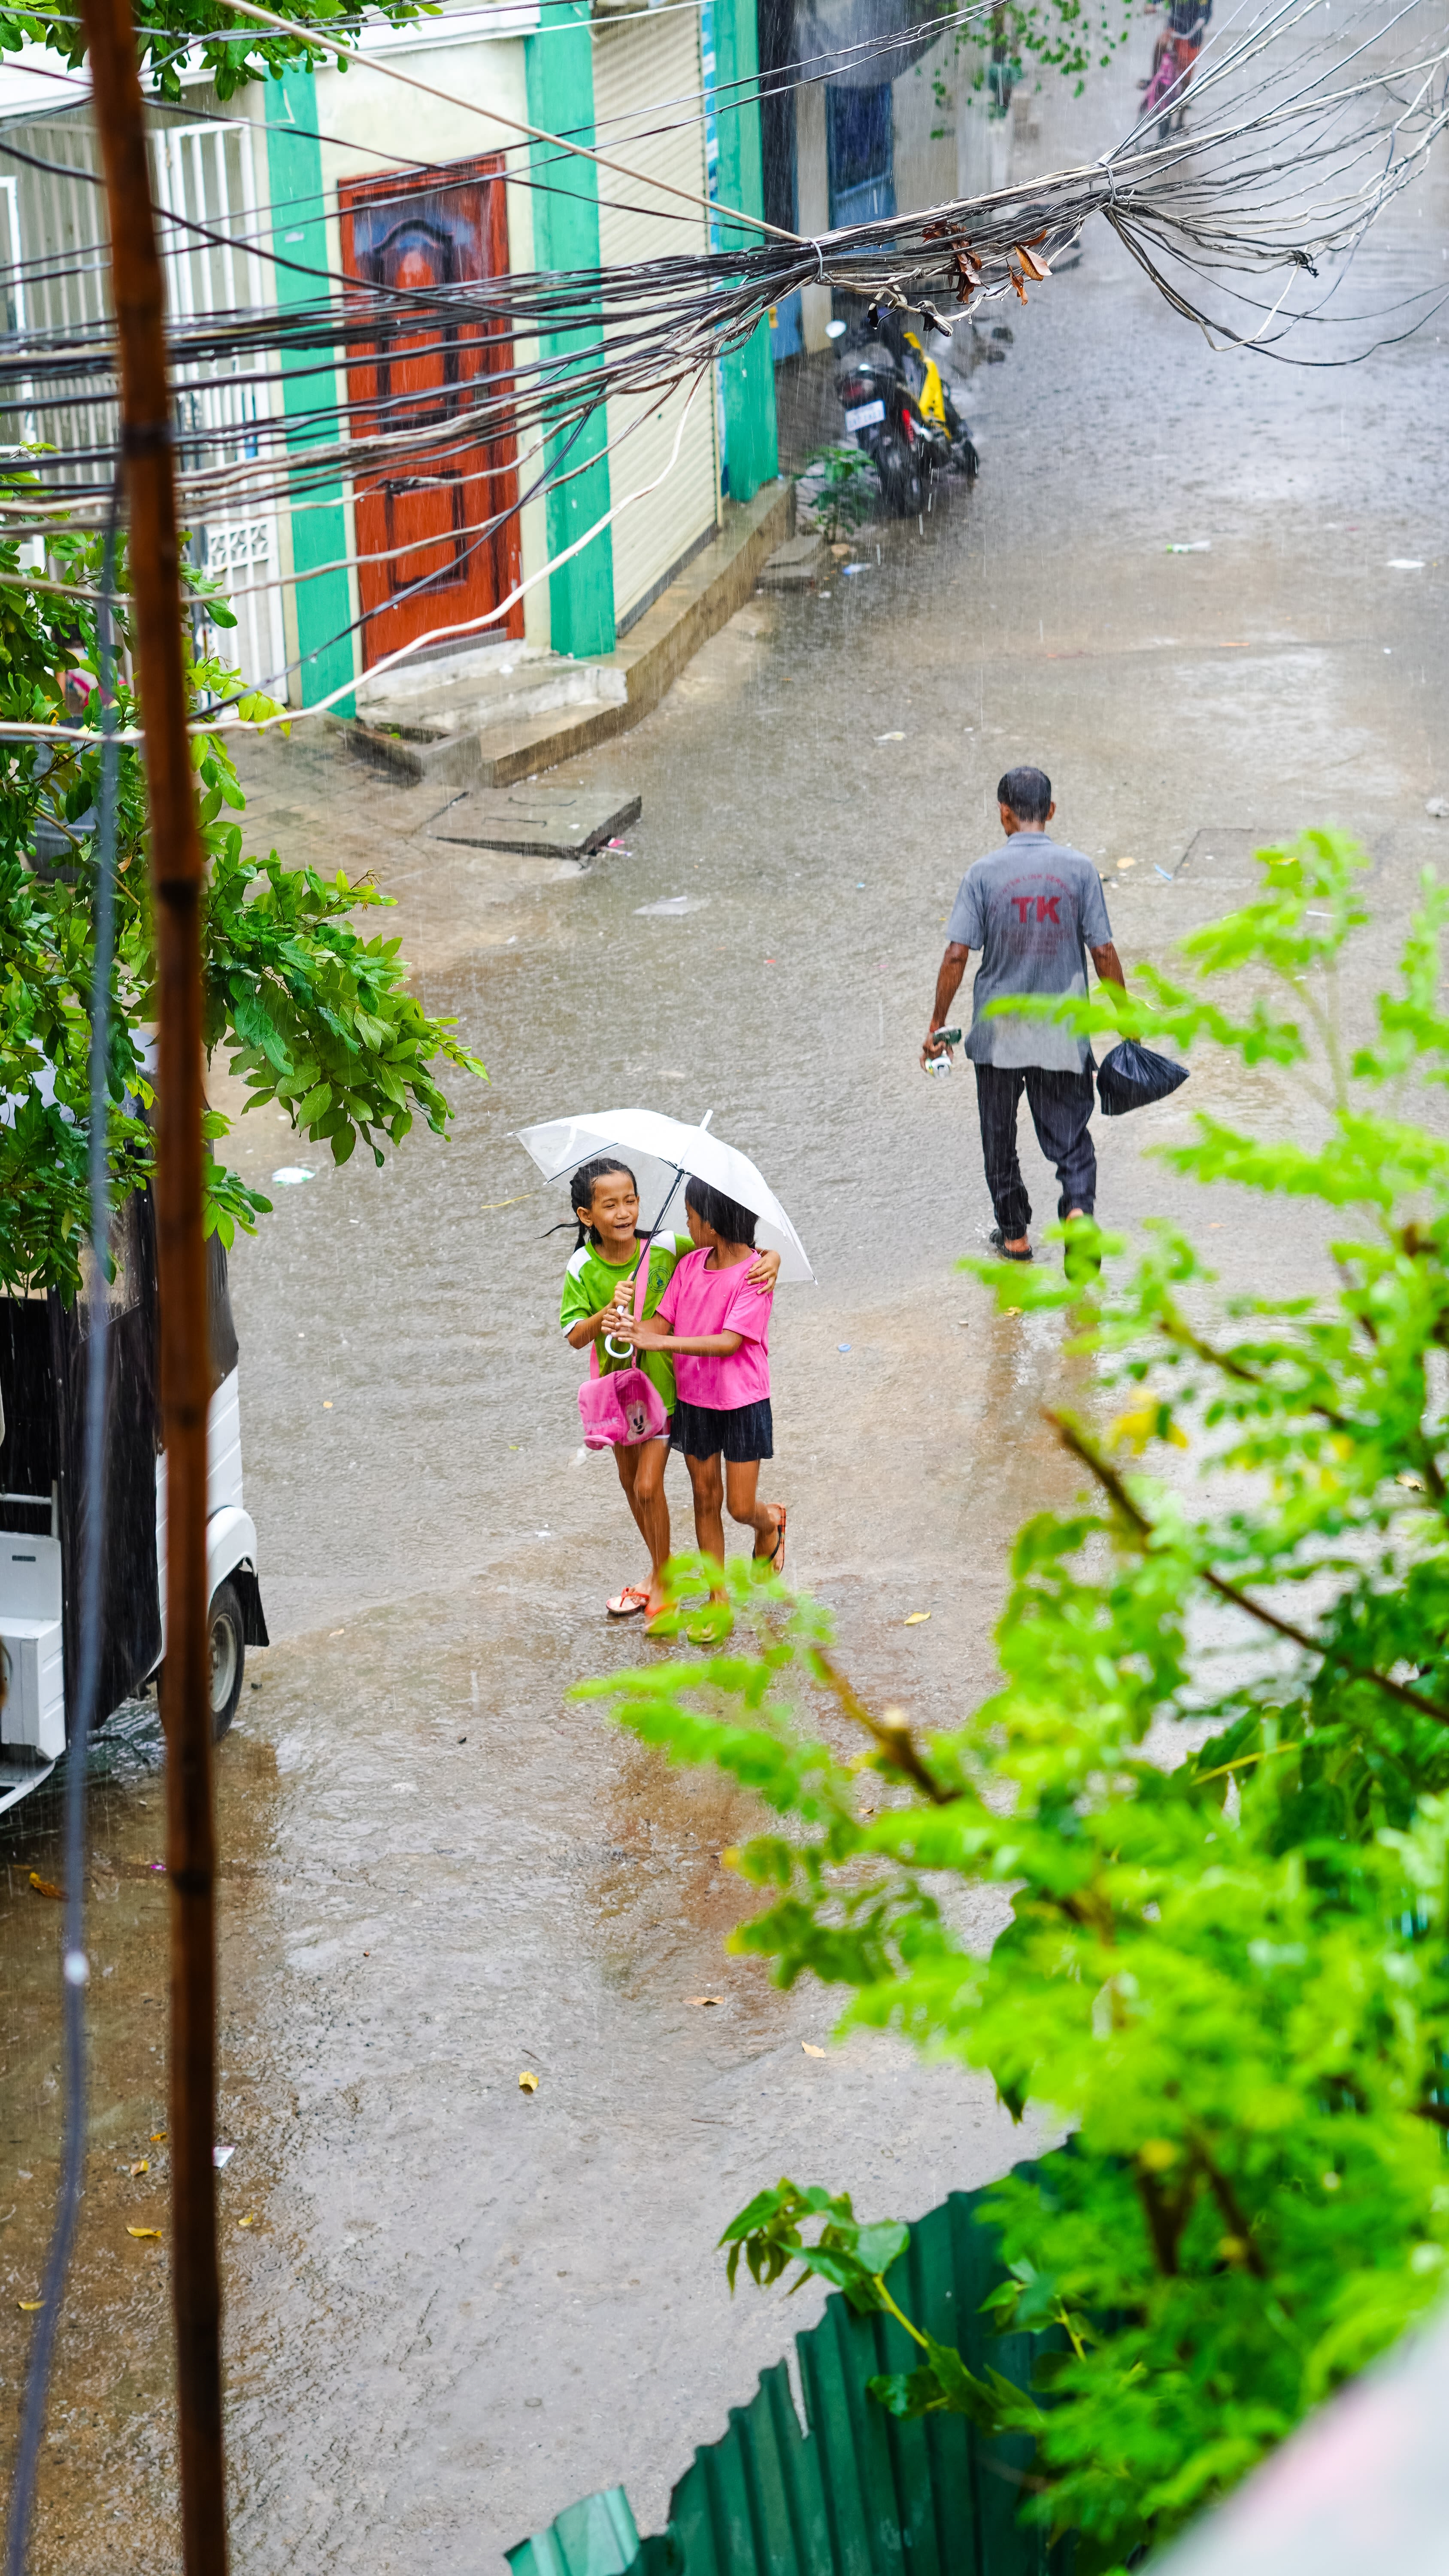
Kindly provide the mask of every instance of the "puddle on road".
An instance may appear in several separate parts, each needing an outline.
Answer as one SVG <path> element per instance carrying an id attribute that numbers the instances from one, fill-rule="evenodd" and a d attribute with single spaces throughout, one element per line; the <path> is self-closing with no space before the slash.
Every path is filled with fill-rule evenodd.
<path id="1" fill-rule="evenodd" d="M 720 1858 L 752 1824 L 749 1803 L 707 1776 L 672 1769 L 563 1694 L 599 1654 L 599 1634 L 477 1585 L 270 1650 L 217 1764 L 221 1875 L 220 2134 L 236 2151 L 219 2177 L 236 2569 L 478 2566 L 575 2494 L 628 2473 L 642 2512 L 660 2507 L 670 2477 L 781 2344 L 787 2322 L 761 2301 L 729 2302 L 713 2245 L 726 2218 L 782 2167 L 854 2183 L 875 2206 L 914 2208 L 1003 2156 L 987 2088 L 913 2066 L 885 2041 L 813 2061 L 833 2018 L 819 1994 L 781 1995 L 721 1941 L 751 1899 Z M 115 2564 L 176 2565 L 166 2250 L 125 2236 L 126 2223 L 164 2223 L 166 2098 L 164 1817 L 154 1710 L 128 1711 L 95 1750 L 91 1809 L 92 2139 L 81 2235 L 61 2337 L 33 2567 L 38 2576 L 87 2576 Z M 55 2000 L 59 1910 L 27 1887 L 59 1870 L 59 1798 L 11 1814 L 0 1848 L 9 2222 L 0 2232 L 0 2375 L 16 2390 L 53 2197 L 59 2109 Z M 600 2391 L 629 2385 L 640 2395 L 631 2422 Z M 485 1624 L 492 1643 L 481 1696 L 472 1695 Z"/>
<path id="2" fill-rule="evenodd" d="M 603 1599 L 639 1570 L 609 1463 L 584 1464 L 556 1319 L 567 1242 L 509 1131 L 593 1099 L 645 1099 L 715 1125 L 757 1156 L 800 1223 L 823 1285 L 780 1299 L 776 1478 L 790 1505 L 791 1573 L 831 1603 L 858 1686 L 945 1724 L 988 1683 L 1005 1545 L 1021 1519 L 1075 1490 L 1038 1410 L 1085 1397 L 1052 1327 L 992 1317 L 951 1266 L 989 1223 L 968 1082 L 923 1082 L 915 1059 L 956 876 L 991 839 L 995 779 L 1009 759 L 1046 756 L 1074 839 L 1145 860 L 1111 898 L 1130 973 L 1201 916 L 1189 888 L 1147 879 L 1225 805 L 1224 741 L 1243 822 L 1348 798 L 1355 828 L 1394 830 L 1378 899 L 1406 901 L 1424 840 L 1422 704 L 1403 676 L 1443 644 L 1356 664 L 1362 564 L 1421 551 L 1409 519 L 1432 517 L 1437 383 L 1411 344 L 1345 438 L 1342 384 L 1212 363 L 1095 239 L 1080 279 L 1052 286 L 989 393 L 998 432 L 979 483 L 927 529 L 888 532 L 879 573 L 726 634 L 647 722 L 578 769 L 645 795 L 629 854 L 567 878 L 438 864 L 416 839 L 422 806 L 337 771 L 301 728 L 254 810 L 288 848 L 396 882 L 421 999 L 457 1015 L 495 1079 L 464 1092 L 448 1147 L 418 1132 L 385 1171 L 324 1163 L 235 1258 L 249 1485 L 275 1646 L 220 1757 L 223 2213 L 235 2571 L 473 2576 L 577 2496 L 626 2478 L 642 2528 L 660 2526 L 668 2485 L 814 2306 L 727 2295 L 714 2243 L 727 2217 L 780 2172 L 851 2189 L 865 2215 L 910 2214 L 1034 2151 L 977 2084 L 876 2037 L 825 2053 L 835 1999 L 807 1986 L 786 1997 L 720 1943 L 743 1897 L 718 1857 L 745 1830 L 744 1804 L 617 1737 L 567 1686 L 648 1651 L 604 1627 Z M 124 2233 L 164 2200 L 165 1908 L 154 1713 L 142 1710 L 97 1746 L 92 1822 L 93 2120 L 82 2232 L 59 2350 L 34 2576 L 176 2568 L 166 2252 Z M 56 2175 L 58 1909 L 27 1886 L 59 1874 L 56 1785 L 0 1822 L 0 2368 L 9 2441 Z M 1159 549 L 1176 482 L 1107 471 L 1165 406 L 1229 472 L 1234 546 L 1186 565 Z M 1276 634 L 1309 588 L 1344 629 L 1327 680 L 1288 659 L 1267 702 L 1233 661 L 1201 702 L 1201 656 L 1249 614 Z M 1099 1128 L 1105 1218 L 1228 1218 L 1142 1154 L 1166 1121 Z M 1230 1283 L 1296 1292 L 1308 1257 L 1290 1215 L 1266 1242 L 1213 1231 Z M 1286 1091 L 1202 1067 L 1187 1103 L 1289 1123 Z M 272 1115 L 242 1123 L 238 1165 L 258 1179 L 293 1149 Z M 635 914 L 680 894 L 710 898 L 679 920 Z M 1039 1213 L 1055 1194 L 1024 1136 Z M 1062 447 L 1063 385 L 1082 434 Z"/>
<path id="3" fill-rule="evenodd" d="M 127 2226 L 167 2226 L 166 1935 L 165 1823 L 159 1722 L 154 1697 L 120 1709 L 92 1748 L 89 1789 L 87 1946 L 91 1960 L 89 2148 L 77 2247 L 59 2337 L 31 2568 L 85 2572 L 124 2562 L 164 2571 L 176 2566 L 170 2292 L 165 2243 L 129 2237 Z M 58 2011 L 60 1906 L 31 1889 L 30 1872 L 53 1886 L 62 1881 L 62 1770 L 0 1821 L 0 2065 L 4 2065 L 0 2163 L 0 2372 L 5 2387 L 5 2472 L 33 2325 L 17 2304 L 38 2294 L 58 2183 L 61 2076 Z M 220 1903 L 226 1938 L 245 1937 L 256 1877 L 256 1827 L 275 1770 L 267 1744 L 237 1730 L 220 1758 L 225 1846 Z M 250 2180 L 238 2155 L 217 2179 L 224 2213 Z M 219 2137 L 231 2140 L 239 2105 L 224 2081 Z"/>

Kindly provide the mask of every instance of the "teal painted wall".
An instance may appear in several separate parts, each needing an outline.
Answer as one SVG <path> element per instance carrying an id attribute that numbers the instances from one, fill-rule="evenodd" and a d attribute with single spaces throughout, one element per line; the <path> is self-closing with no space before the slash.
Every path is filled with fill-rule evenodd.
<path id="1" fill-rule="evenodd" d="M 525 40 L 528 115 L 532 124 L 592 148 L 595 142 L 593 71 L 587 0 L 544 0 L 539 34 Z M 531 154 L 534 176 L 559 192 L 537 187 L 532 197 L 535 267 L 540 270 L 597 269 L 600 262 L 597 171 L 593 162 L 561 159 L 555 146 L 534 144 Z M 616 642 L 611 531 L 607 529 L 549 577 L 550 629 L 553 650 L 573 655 L 609 653 Z M 546 493 L 548 555 L 553 559 L 610 509 L 610 482 L 605 408 L 601 404 L 580 429 L 547 442 L 547 470 L 570 473 L 570 479 Z M 543 337 L 544 360 L 575 357 L 589 363 L 602 345 L 601 325 Z"/>
<path id="2" fill-rule="evenodd" d="M 718 204 L 762 217 L 764 210 L 760 117 L 750 92 L 759 77 L 756 0 L 712 0 L 718 106 Z M 730 498 L 744 502 L 779 472 L 773 369 L 766 316 L 744 348 L 721 361 L 726 466 Z M 765 237 L 752 228 L 720 218 L 720 244 L 724 250 L 756 248 Z M 730 102 L 742 94 L 731 83 L 746 83 L 750 103 L 737 109 Z"/>
<path id="3" fill-rule="evenodd" d="M 269 186 L 274 222 L 272 246 L 285 258 L 322 271 L 329 267 L 315 84 L 311 69 L 300 69 L 265 84 Z M 347 572 L 335 570 L 298 583 L 295 594 L 302 703 L 312 704 L 357 675 L 357 638 L 349 632 L 352 610 Z M 299 576 L 322 564 L 339 564 L 350 552 L 341 484 L 299 494 L 291 520 L 294 571 Z M 289 452 L 301 456 L 310 445 L 335 443 L 339 423 L 329 414 L 316 424 L 299 417 L 336 400 L 336 373 L 325 367 L 314 373 L 315 357 L 282 355 L 283 414 L 298 424 L 286 433 Z M 280 266 L 273 271 L 279 304 L 285 309 L 329 294 L 328 283 Z M 335 704 L 338 714 L 353 715 L 356 707 L 350 694 Z"/>

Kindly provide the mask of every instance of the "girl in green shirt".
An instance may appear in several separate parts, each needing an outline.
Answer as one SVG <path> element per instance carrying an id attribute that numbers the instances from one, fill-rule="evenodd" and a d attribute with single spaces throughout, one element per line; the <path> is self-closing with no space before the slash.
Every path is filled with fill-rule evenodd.
<path id="1" fill-rule="evenodd" d="M 693 1247 L 688 1233 L 639 1237 L 639 1196 L 634 1174 L 610 1157 L 598 1157 L 581 1166 L 571 1181 L 571 1201 L 580 1232 L 564 1281 L 560 1323 L 571 1348 L 582 1351 L 598 1344 L 600 1374 L 635 1365 L 642 1367 L 660 1395 L 667 1416 L 672 1416 L 675 1400 L 673 1364 L 666 1349 L 635 1352 L 629 1342 L 638 1261 L 647 1257 L 649 1268 L 643 1313 L 652 1317 L 679 1257 Z M 606 1603 L 611 1616 L 654 1615 L 663 1607 L 662 1569 L 670 1553 L 670 1525 L 664 1483 L 669 1424 L 660 1438 L 614 1451 L 623 1492 L 652 1561 L 648 1586 L 626 1585 Z M 748 1275 L 753 1285 L 771 1288 L 781 1266 L 777 1252 L 761 1252 Z"/>

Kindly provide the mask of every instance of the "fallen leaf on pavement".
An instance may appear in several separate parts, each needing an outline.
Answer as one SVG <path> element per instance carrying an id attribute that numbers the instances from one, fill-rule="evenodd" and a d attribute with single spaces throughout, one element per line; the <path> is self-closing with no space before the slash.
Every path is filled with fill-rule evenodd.
<path id="1" fill-rule="evenodd" d="M 258 2222 L 258 2213 L 250 2212 L 237 2221 L 238 2227 L 248 2229 L 254 2227 Z"/>
<path id="2" fill-rule="evenodd" d="M 45 1898 L 57 1901 L 63 1901 L 63 1891 L 52 1883 L 41 1878 L 33 1869 L 29 1874 L 28 1881 L 30 1888 L 39 1895 Z"/>
<path id="3" fill-rule="evenodd" d="M 531 2094 L 538 2090 L 538 2078 L 535 2073 L 527 2070 L 520 2072 L 518 2078 L 518 2085 L 519 2089 Z"/>
<path id="4" fill-rule="evenodd" d="M 802 2052 L 815 2057 L 822 2058 L 827 2055 L 826 2049 L 818 2045 L 802 2041 Z"/>
<path id="5" fill-rule="evenodd" d="M 915 1612 L 906 1616 L 903 1624 L 910 1625 L 923 1623 L 929 1620 L 932 1614 L 928 1612 Z"/>
<path id="6" fill-rule="evenodd" d="M 45 2303 L 39 2300 L 31 2301 L 21 2299 L 16 2303 L 19 2310 L 24 2313 L 34 2313 L 43 2308 Z"/>
<path id="7" fill-rule="evenodd" d="M 724 1999 L 715 1995 L 701 1995 L 687 1998 L 686 2001 L 689 2005 L 702 2007 L 720 2005 Z"/>
<path id="8" fill-rule="evenodd" d="M 128 2225 L 126 2231 L 132 2238 L 140 2240 L 153 2240 L 160 2241 L 162 2232 L 158 2227 L 141 2227 Z"/>
<path id="9" fill-rule="evenodd" d="M 135 2178 L 145 2175 L 149 2170 L 149 2160 L 143 2159 L 130 2164 L 129 2171 L 131 2178 Z"/>
<path id="10" fill-rule="evenodd" d="M 163 2131 L 150 2134 L 149 2142 L 158 2144 L 166 2141 L 167 2133 Z"/>

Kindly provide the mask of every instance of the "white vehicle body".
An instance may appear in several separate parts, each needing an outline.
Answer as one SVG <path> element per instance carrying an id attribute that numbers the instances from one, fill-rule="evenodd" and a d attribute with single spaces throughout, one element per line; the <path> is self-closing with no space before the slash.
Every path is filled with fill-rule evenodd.
<path id="1" fill-rule="evenodd" d="M 58 1532 L 59 1493 L 48 1495 L 0 1494 L 0 1502 L 50 1509 L 51 1533 L 37 1536 L 0 1529 L 0 1648 L 4 1655 L 6 1696 L 0 1711 L 0 1812 L 40 1784 L 65 1749 L 67 1738 L 67 1680 L 64 1646 L 63 1550 Z M 244 1507 L 238 1369 L 233 1367 L 211 1397 L 208 1421 L 207 1563 L 208 1597 L 213 1602 L 223 1583 L 235 1578 L 246 1603 L 248 1642 L 265 1642 L 257 1577 L 257 1541 L 254 1523 Z M 161 1622 L 161 1649 L 133 1685 L 144 1688 L 164 1658 L 166 1607 L 166 1460 L 164 1451 L 155 1461 L 155 1541 Z M 111 1712 L 97 1710 L 98 1724 Z"/>

